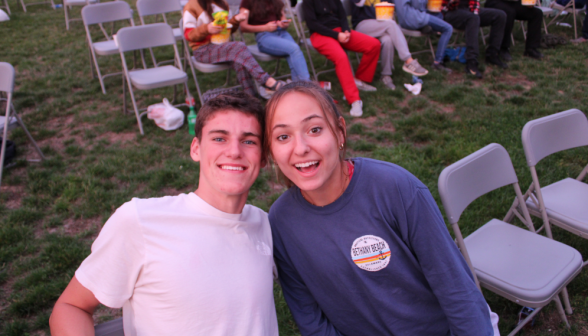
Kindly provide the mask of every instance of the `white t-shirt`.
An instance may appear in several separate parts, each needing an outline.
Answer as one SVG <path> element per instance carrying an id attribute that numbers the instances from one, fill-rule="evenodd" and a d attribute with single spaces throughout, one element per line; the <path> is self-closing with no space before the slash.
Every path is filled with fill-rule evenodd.
<path id="1" fill-rule="evenodd" d="M 160 198 L 140 199 L 135 198 L 121 206 L 106 223 L 92 246 L 92 252 L 76 271 L 77 280 L 92 292 L 101 303 L 112 308 L 122 308 L 125 336 L 173 335 L 242 336 L 262 335 L 273 336 L 279 335 L 273 296 L 273 247 L 267 213 L 253 206 L 246 205 L 241 214 L 229 214 L 216 209 L 193 193 Z"/>
<path id="2" fill-rule="evenodd" d="M 189 11 L 185 11 L 183 15 L 183 19 L 184 29 L 191 28 L 196 28 L 200 26 L 209 24 L 212 20 L 205 10 L 196 19 Z M 215 4 L 212 4 L 212 12 L 215 13 L 218 11 L 223 11 L 225 10 Z"/>

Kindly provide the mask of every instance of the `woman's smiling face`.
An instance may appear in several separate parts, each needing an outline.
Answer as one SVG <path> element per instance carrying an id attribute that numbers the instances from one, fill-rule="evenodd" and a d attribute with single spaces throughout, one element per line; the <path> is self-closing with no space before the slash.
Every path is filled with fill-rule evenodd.
<path id="1" fill-rule="evenodd" d="M 337 127 L 330 127 L 329 123 L 335 123 L 328 119 L 315 99 L 305 94 L 293 91 L 284 96 L 277 105 L 271 123 L 267 126 L 271 129 L 270 149 L 275 162 L 286 177 L 302 190 L 307 192 L 324 191 L 339 175 L 341 164 L 339 153 L 339 146 L 344 140 L 343 132 Z M 338 134 L 335 136 L 330 129 L 337 130 Z"/>

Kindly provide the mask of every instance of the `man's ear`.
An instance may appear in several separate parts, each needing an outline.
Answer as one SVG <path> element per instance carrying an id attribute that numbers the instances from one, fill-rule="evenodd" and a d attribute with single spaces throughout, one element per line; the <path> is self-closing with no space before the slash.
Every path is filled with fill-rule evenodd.
<path id="1" fill-rule="evenodd" d="M 266 158 L 262 158 L 260 164 L 260 168 L 264 168 L 267 164 L 268 159 Z"/>
<path id="2" fill-rule="evenodd" d="M 190 155 L 192 159 L 196 162 L 199 162 L 200 160 L 200 146 L 199 139 L 195 137 L 194 138 L 190 148 Z"/>

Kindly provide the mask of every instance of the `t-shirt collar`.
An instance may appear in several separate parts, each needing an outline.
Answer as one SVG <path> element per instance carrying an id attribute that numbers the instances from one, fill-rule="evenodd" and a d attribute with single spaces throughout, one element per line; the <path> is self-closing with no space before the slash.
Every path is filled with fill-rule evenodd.
<path id="1" fill-rule="evenodd" d="M 194 202 L 200 211 L 211 216 L 219 218 L 223 218 L 231 220 L 240 221 L 242 216 L 245 209 L 239 214 L 226 213 L 214 207 L 205 201 L 193 192 L 190 192 L 188 195 L 193 203 Z"/>

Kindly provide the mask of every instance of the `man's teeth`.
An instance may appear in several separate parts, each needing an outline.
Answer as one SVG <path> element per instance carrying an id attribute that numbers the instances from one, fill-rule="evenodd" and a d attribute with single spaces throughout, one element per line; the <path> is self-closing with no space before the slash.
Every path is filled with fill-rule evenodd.
<path id="1" fill-rule="evenodd" d="M 230 166 L 226 165 L 222 165 L 221 168 L 222 169 L 226 170 L 230 170 L 241 171 L 245 169 L 242 167 Z"/>
<path id="2" fill-rule="evenodd" d="M 308 167 L 314 165 L 318 163 L 318 161 L 310 161 L 312 162 L 301 163 L 295 164 L 295 167 L 299 168 L 303 168 Z"/>

